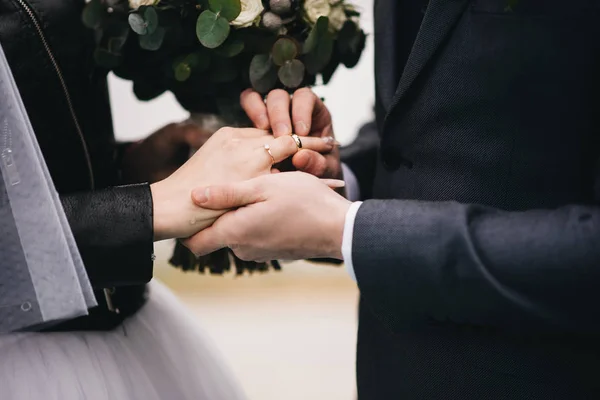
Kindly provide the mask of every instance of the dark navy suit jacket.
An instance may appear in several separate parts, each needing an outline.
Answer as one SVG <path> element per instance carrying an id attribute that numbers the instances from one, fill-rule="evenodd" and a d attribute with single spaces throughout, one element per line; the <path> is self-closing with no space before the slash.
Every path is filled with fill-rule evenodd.
<path id="1" fill-rule="evenodd" d="M 359 399 L 595 399 L 600 397 L 600 229 L 600 1 L 588 0 L 519 0 L 511 11 L 506 0 L 431 0 L 405 64 L 399 64 L 398 0 L 375 0 L 376 83 L 376 122 L 364 128 L 356 144 L 344 150 L 344 159 L 356 173 L 367 199 L 357 214 L 353 242 L 353 263 L 361 294 L 357 365 Z"/>

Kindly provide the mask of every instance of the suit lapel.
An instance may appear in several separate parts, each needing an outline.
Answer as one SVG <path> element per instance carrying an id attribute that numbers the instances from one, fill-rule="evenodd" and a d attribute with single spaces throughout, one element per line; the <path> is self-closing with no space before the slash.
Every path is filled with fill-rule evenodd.
<path id="1" fill-rule="evenodd" d="M 430 0 L 420 29 L 406 64 L 395 93 L 387 110 L 389 115 L 402 98 L 426 65 L 433 56 L 457 22 L 470 0 Z M 381 52 L 377 57 L 381 56 Z"/>
<path id="2" fill-rule="evenodd" d="M 374 7 L 375 55 L 376 53 L 375 63 L 376 83 L 379 98 L 385 110 L 387 110 L 393 98 L 397 83 L 396 78 L 396 52 L 397 48 L 396 41 L 396 2 L 402 0 L 375 0 Z"/>

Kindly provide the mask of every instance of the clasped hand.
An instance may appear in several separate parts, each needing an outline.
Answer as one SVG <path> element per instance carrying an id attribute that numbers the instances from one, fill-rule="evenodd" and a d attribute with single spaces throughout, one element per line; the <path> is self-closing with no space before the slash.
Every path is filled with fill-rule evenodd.
<path id="1" fill-rule="evenodd" d="M 267 166 L 253 179 L 238 183 L 231 179 L 213 179 L 211 183 L 193 191 L 192 198 L 195 204 L 203 209 L 221 213 L 226 209 L 233 210 L 224 214 L 209 227 L 183 242 L 196 254 L 203 255 L 225 247 L 231 248 L 240 259 L 256 261 L 285 260 L 322 257 L 342 259 L 341 251 L 345 217 L 351 203 L 330 188 L 338 186 L 339 181 L 319 179 L 324 178 L 342 179 L 338 149 L 336 145 L 327 149 L 305 145 L 311 143 L 330 143 L 333 133 L 330 114 L 322 102 L 309 89 L 301 89 L 295 93 L 292 100 L 286 92 L 279 90 L 270 93 L 265 103 L 258 93 L 247 91 L 242 94 L 241 104 L 257 128 L 274 130 L 275 141 L 284 140 L 287 144 L 294 125 L 294 132 L 302 137 L 305 150 L 292 155 L 292 163 L 300 172 L 269 174 Z"/>
<path id="2" fill-rule="evenodd" d="M 249 128 L 244 129 L 224 128 L 215 133 L 188 161 L 167 178 L 151 185 L 153 204 L 155 240 L 174 238 L 186 238 L 209 226 L 230 207 L 213 206 L 211 209 L 195 205 L 190 197 L 191 190 L 199 186 L 220 185 L 232 182 L 237 182 L 272 173 L 272 165 L 299 153 L 296 141 L 289 135 L 276 138 L 264 130 Z M 334 147 L 333 140 L 326 138 L 303 138 L 303 150 L 324 153 L 332 151 Z M 265 144 L 269 145 L 270 151 L 265 150 Z"/>

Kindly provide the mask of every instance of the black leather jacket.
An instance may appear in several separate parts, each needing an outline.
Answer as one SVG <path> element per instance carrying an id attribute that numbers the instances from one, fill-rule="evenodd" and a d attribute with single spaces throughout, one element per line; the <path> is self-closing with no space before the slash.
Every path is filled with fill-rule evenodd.
<path id="1" fill-rule="evenodd" d="M 124 147 L 115 143 L 113 133 L 105 72 L 94 66 L 92 34 L 81 24 L 81 14 L 85 0 L 0 0 L 0 42 L 4 49 L 55 185 L 60 195 L 73 232 L 100 305 L 92 311 L 91 316 L 66 323 L 59 329 L 109 329 L 117 325 L 124 317 L 133 313 L 143 304 L 144 284 L 151 279 L 153 261 L 152 200 L 148 184 L 119 187 L 119 152 Z M 113 303 L 122 312 L 118 314 L 107 310 L 103 288 L 114 288 Z"/>

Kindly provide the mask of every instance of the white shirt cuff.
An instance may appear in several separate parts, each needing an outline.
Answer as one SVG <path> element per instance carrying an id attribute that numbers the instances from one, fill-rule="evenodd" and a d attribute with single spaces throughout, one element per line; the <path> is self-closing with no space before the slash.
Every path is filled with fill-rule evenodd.
<path id="1" fill-rule="evenodd" d="M 342 247 L 342 255 L 345 263 L 346 269 L 351 278 L 356 282 L 357 281 L 352 261 L 352 253 L 353 235 L 355 219 L 362 202 L 353 202 L 347 212 L 345 222 L 343 234 Z"/>
<path id="2" fill-rule="evenodd" d="M 342 170 L 345 183 L 346 196 L 348 200 L 353 201 L 359 201 L 361 198 L 360 189 L 357 178 L 350 168 L 345 164 L 341 163 Z"/>

